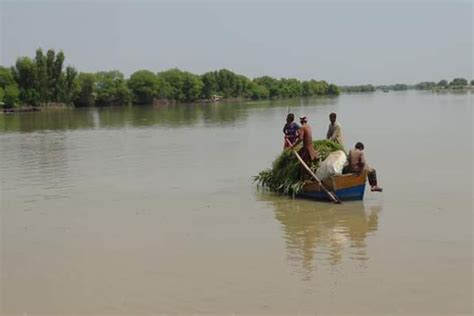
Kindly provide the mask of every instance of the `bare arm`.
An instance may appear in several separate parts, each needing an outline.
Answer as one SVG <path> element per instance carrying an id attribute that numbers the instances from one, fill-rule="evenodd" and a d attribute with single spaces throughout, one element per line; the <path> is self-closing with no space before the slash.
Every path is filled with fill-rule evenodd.
<path id="1" fill-rule="evenodd" d="M 339 133 L 340 129 L 339 125 L 335 125 L 334 127 L 331 135 L 329 134 L 330 130 L 330 128 L 329 127 L 328 132 L 327 139 L 331 141 L 332 141 L 336 140 Z"/>
<path id="2" fill-rule="evenodd" d="M 331 123 L 328 128 L 326 139 L 329 140 L 331 140 L 332 135 L 330 134 L 331 130 Z"/>

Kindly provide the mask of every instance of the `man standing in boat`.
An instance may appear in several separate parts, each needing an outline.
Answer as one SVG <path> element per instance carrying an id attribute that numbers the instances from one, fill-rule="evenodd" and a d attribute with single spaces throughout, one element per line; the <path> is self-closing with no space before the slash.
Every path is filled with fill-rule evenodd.
<path id="1" fill-rule="evenodd" d="M 326 139 L 340 144 L 342 145 L 343 144 L 341 128 L 340 124 L 336 121 L 337 116 L 336 113 L 331 113 L 329 116 L 330 122 L 327 133 L 327 135 Z"/>
<path id="2" fill-rule="evenodd" d="M 283 132 L 285 135 L 284 145 L 284 149 L 291 147 L 291 145 L 295 143 L 298 137 L 298 132 L 300 128 L 300 126 L 295 122 L 294 121 L 294 115 L 293 113 L 289 113 L 286 119 L 286 123 L 283 128 Z"/>
<path id="3" fill-rule="evenodd" d="M 315 160 L 317 157 L 317 153 L 313 147 L 312 132 L 311 126 L 308 124 L 306 116 L 301 116 L 300 119 L 301 127 L 299 131 L 299 136 L 297 140 L 291 147 L 292 149 L 296 146 L 301 142 L 303 142 L 303 147 L 299 150 L 299 154 L 304 161 L 310 166 L 311 161 Z M 306 174 L 306 169 L 302 166 L 301 173 L 302 175 Z"/>
<path id="4" fill-rule="evenodd" d="M 344 168 L 344 173 L 359 173 L 366 172 L 371 189 L 372 192 L 380 192 L 383 190 L 377 184 L 377 180 L 376 173 L 375 169 L 369 166 L 366 161 L 363 150 L 364 150 L 364 146 L 362 142 L 357 142 L 354 149 L 349 150 L 349 157 L 348 159 L 349 165 Z"/>

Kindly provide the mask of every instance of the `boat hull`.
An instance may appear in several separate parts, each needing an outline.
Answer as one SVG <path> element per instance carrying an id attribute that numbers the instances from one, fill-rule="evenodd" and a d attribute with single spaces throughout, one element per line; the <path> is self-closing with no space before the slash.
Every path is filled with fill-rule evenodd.
<path id="1" fill-rule="evenodd" d="M 366 183 L 366 174 L 346 174 L 332 177 L 323 181 L 324 186 L 329 190 L 334 192 L 339 199 L 343 201 L 354 200 L 363 200 Z M 330 201 L 330 199 L 326 193 L 322 190 L 317 182 L 310 182 L 304 186 L 302 190 L 298 195 L 300 197 L 312 199 L 320 201 Z"/>

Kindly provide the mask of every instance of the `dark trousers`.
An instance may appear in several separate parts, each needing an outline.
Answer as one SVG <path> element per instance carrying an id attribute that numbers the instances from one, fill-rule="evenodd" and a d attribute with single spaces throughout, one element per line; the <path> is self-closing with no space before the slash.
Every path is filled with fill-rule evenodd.
<path id="1" fill-rule="evenodd" d="M 370 185 L 373 186 L 377 186 L 377 181 L 376 170 L 372 168 L 368 171 L 367 176 L 368 180 Z"/>
<path id="2" fill-rule="evenodd" d="M 370 186 L 377 186 L 377 181 L 376 170 L 373 168 L 366 166 L 363 171 L 367 173 L 368 183 L 369 181 Z M 343 170 L 343 174 L 352 173 L 353 173 L 349 165 L 347 166 L 345 166 Z M 359 172 L 354 172 L 357 173 L 361 173 Z"/>
<path id="3" fill-rule="evenodd" d="M 311 168 L 311 163 L 312 161 L 311 156 L 307 149 L 304 147 L 302 147 L 298 152 L 303 161 Z M 303 180 L 312 178 L 311 177 L 311 176 L 303 165 L 301 163 L 300 170 L 300 178 Z"/>

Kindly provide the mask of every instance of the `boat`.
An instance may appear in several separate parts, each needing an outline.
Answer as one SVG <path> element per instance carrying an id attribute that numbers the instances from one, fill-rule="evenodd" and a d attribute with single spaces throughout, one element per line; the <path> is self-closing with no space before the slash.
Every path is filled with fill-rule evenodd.
<path id="1" fill-rule="evenodd" d="M 342 201 L 357 200 L 363 200 L 366 183 L 366 174 L 364 173 L 360 174 L 350 173 L 348 174 L 339 175 L 331 177 L 323 181 L 323 185 L 330 191 L 334 192 L 337 197 Z M 311 181 L 304 185 L 301 191 L 298 195 L 300 197 L 312 199 L 320 201 L 331 201 L 327 193 L 322 190 L 317 181 Z"/>

